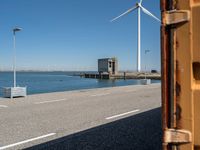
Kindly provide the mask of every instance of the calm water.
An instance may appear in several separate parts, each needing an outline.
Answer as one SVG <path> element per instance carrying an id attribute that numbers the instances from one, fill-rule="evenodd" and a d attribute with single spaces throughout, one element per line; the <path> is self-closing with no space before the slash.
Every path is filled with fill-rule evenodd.
<path id="1" fill-rule="evenodd" d="M 90 79 L 82 78 L 78 76 L 73 76 L 74 72 L 18 72 L 17 75 L 17 85 L 20 86 L 27 86 L 27 90 L 28 94 L 45 93 L 51 92 L 66 91 L 74 90 L 87 89 L 96 88 L 109 87 L 120 86 L 131 85 L 135 85 L 139 84 L 139 80 L 106 80 Z M 0 72 L 0 87 L 8 87 L 13 86 L 13 73 L 9 72 Z M 158 83 L 161 81 L 156 80 L 152 80 L 153 83 Z M 2 96 L 2 92 L 0 92 L 0 96 Z"/>

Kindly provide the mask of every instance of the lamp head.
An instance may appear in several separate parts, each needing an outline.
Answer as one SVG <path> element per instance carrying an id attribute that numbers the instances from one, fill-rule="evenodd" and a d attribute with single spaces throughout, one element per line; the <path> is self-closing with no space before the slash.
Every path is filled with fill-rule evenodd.
<path id="1" fill-rule="evenodd" d="M 151 51 L 149 50 L 145 50 L 145 54 Z"/>
<path id="2" fill-rule="evenodd" d="M 13 29 L 13 33 L 16 34 L 14 33 L 22 30 L 22 28 L 19 28 L 17 27 Z"/>

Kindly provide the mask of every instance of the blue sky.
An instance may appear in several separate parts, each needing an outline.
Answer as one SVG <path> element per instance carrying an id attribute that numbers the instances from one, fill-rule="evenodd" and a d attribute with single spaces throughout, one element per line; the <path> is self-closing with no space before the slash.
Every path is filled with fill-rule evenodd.
<path id="1" fill-rule="evenodd" d="M 117 57 L 119 61 L 119 66 L 120 70 L 136 70 L 137 48 L 137 11 L 133 12 L 117 21 L 112 23 L 109 20 L 130 8 L 138 1 L 135 0 L 0 0 L 0 70 L 8 70 L 12 69 L 12 55 L 13 45 L 12 28 L 16 26 L 22 27 L 24 31 L 17 32 L 16 37 L 17 61 L 17 66 L 18 70 L 76 70 L 97 70 L 97 59 L 107 57 Z M 142 53 L 142 69 L 144 70 L 145 60 L 148 65 L 148 69 L 156 69 L 160 70 L 160 24 L 142 12 L 141 27 L 142 33 Z M 160 18 L 160 8 L 159 0 L 143 0 L 143 6 Z M 152 51 L 145 57 L 144 52 L 147 48 Z"/>

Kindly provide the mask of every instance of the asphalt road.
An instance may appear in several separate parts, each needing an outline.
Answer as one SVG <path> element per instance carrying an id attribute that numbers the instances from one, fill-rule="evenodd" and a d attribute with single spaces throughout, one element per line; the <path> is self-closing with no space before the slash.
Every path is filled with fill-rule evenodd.
<path id="1" fill-rule="evenodd" d="M 143 150 L 148 149 L 157 150 L 161 149 L 161 112 L 160 108 L 161 104 L 160 88 L 160 84 L 153 84 L 146 86 L 130 86 L 107 88 L 66 92 L 60 92 L 27 96 L 26 98 L 8 99 L 0 98 L 0 149 L 67 149 L 74 150 L 78 149 L 83 150 L 96 150 L 112 149 L 117 150 L 136 149 Z"/>

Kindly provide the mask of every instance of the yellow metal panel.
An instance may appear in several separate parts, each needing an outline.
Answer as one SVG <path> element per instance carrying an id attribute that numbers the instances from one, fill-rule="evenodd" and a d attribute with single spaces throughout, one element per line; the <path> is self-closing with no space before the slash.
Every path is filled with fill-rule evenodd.
<path id="1" fill-rule="evenodd" d="M 190 2 L 188 5 L 189 9 L 191 12 L 191 20 L 187 23 L 181 26 L 176 28 L 176 48 L 174 53 L 176 53 L 176 58 L 175 58 L 178 63 L 177 67 L 179 79 L 178 77 L 176 81 L 181 85 L 181 89 L 180 96 L 176 96 L 177 98 L 177 106 L 179 106 L 181 110 L 181 116 L 180 120 L 177 120 L 177 128 L 189 130 L 192 134 L 193 139 L 191 143 L 179 146 L 180 150 L 196 150 L 200 145 L 200 29 L 199 25 L 200 21 L 200 8 L 199 1 L 194 1 L 194 3 Z M 178 5 L 180 9 L 185 9 L 187 4 L 185 1 L 179 1 Z"/>
<path id="2" fill-rule="evenodd" d="M 194 93 L 194 126 L 195 124 L 194 129 L 194 143 L 196 146 L 200 146 L 200 90 L 195 90 Z"/>
<path id="3" fill-rule="evenodd" d="M 200 0 L 193 0 L 194 3 L 200 3 Z"/>
<path id="4" fill-rule="evenodd" d="M 196 1 L 193 2 L 196 2 L 196 6 L 195 3 L 192 8 L 192 32 L 193 38 L 192 36 L 193 61 L 193 82 L 193 88 L 194 112 L 194 143 L 195 147 L 199 147 L 195 149 L 200 149 L 200 26 L 199 28 L 200 18 L 200 3 L 197 3 L 198 2 L 200 2 L 200 0 Z"/>
<path id="5" fill-rule="evenodd" d="M 194 6 L 192 9 L 192 27 L 193 43 L 193 61 L 195 61 L 200 63 L 200 6 Z"/>
<path id="6" fill-rule="evenodd" d="M 177 123 L 177 128 L 180 129 L 188 130 L 189 131 L 193 134 L 193 124 L 192 120 L 193 114 L 193 107 L 192 92 L 191 88 L 193 76 L 192 71 L 192 56 L 191 45 L 190 22 L 176 29 L 176 48 L 174 52 L 176 53 L 177 68 L 178 73 L 177 75 L 179 76 L 176 81 L 180 86 L 181 88 L 180 95 L 176 97 L 177 106 L 175 107 L 179 107 L 180 118 L 178 118 Z M 179 146 L 180 150 L 192 150 L 193 144 L 194 143 L 187 143 L 189 144 L 181 145 Z"/>
<path id="7" fill-rule="evenodd" d="M 190 20 L 180 23 L 180 18 L 177 17 L 172 19 L 179 19 L 174 21 L 178 23 L 172 24 L 165 24 L 166 26 L 164 29 L 162 25 L 162 66 L 162 71 L 163 79 L 167 80 L 167 82 L 163 81 L 162 91 L 164 92 L 162 99 L 163 109 L 163 123 L 164 123 L 163 127 L 166 131 L 167 128 L 173 128 L 188 131 L 192 134 L 192 141 L 185 144 L 179 144 L 172 146 L 164 146 L 165 149 L 170 150 L 177 146 L 179 150 L 200 150 L 200 24 L 200 0 L 171 0 L 170 1 L 163 0 L 161 4 L 162 8 L 162 21 L 164 25 L 166 18 L 166 13 L 169 8 L 177 13 L 176 10 L 180 12 L 184 10 L 189 11 L 189 15 Z M 165 77 L 170 73 L 170 78 Z M 167 87 L 167 90 L 164 89 Z"/>

